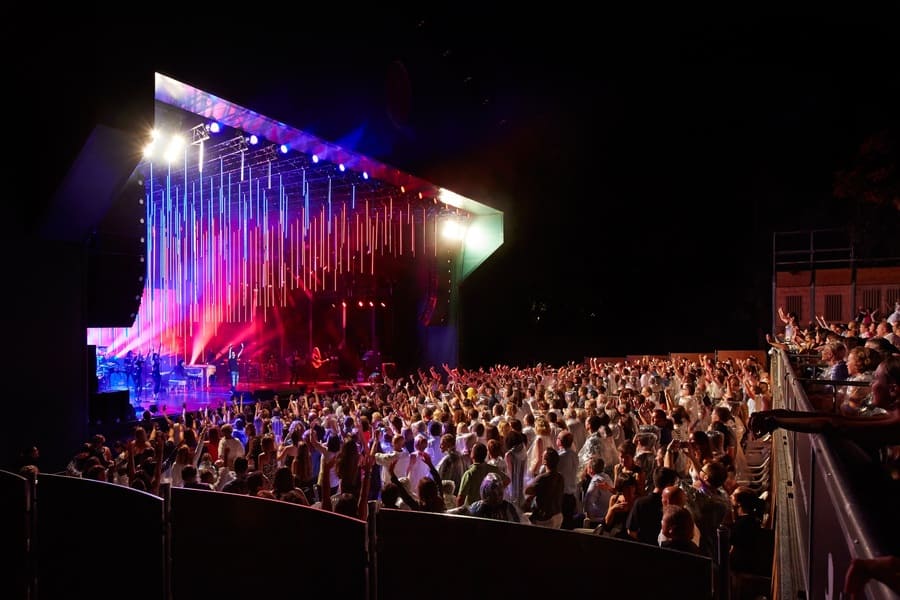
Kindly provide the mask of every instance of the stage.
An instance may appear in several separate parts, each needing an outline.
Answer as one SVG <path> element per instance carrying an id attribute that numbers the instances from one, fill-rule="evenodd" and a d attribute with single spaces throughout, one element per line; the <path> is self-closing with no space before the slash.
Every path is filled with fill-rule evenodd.
<path id="1" fill-rule="evenodd" d="M 141 418 L 146 409 L 155 417 L 169 416 L 174 417 L 186 410 L 191 412 L 208 409 L 212 411 L 224 406 L 231 408 L 235 398 L 229 385 L 214 383 L 202 385 L 194 381 L 184 383 L 164 380 L 158 397 L 154 398 L 151 382 L 145 382 L 139 392 L 124 385 L 107 386 L 92 398 L 91 425 L 95 431 L 113 431 L 132 425 Z M 362 382 L 340 379 L 331 374 L 325 374 L 319 379 L 311 378 L 300 380 L 292 384 L 289 379 L 277 379 L 254 381 L 246 383 L 238 382 L 237 391 L 243 404 L 259 401 L 271 401 L 276 394 L 285 404 L 291 394 L 329 393 L 347 391 L 352 385 L 367 387 L 371 385 L 370 381 Z"/>

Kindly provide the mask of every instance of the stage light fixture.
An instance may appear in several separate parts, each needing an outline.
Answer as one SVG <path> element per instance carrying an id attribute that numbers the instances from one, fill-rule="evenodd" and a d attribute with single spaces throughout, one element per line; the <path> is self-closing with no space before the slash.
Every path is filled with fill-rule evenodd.
<path id="1" fill-rule="evenodd" d="M 312 157 L 312 161 L 315 165 L 316 164 L 319 162 L 319 157 L 315 154 L 313 154 Z"/>
<path id="2" fill-rule="evenodd" d="M 185 144 L 185 139 L 180 135 L 174 135 L 171 139 L 164 154 L 164 159 L 168 162 L 173 162 L 178 156 Z"/>
<path id="3" fill-rule="evenodd" d="M 159 131 L 153 128 L 150 132 L 150 138 L 149 142 L 145 145 L 144 149 L 143 154 L 145 158 L 151 158 L 153 154 L 156 144 L 160 136 Z"/>
<path id="4" fill-rule="evenodd" d="M 254 145 L 258 144 L 259 140 L 258 136 L 254 135 L 256 134 L 251 134 L 249 137 L 249 144 Z"/>
<path id="5" fill-rule="evenodd" d="M 276 146 L 272 145 L 264 148 L 261 153 L 263 160 L 268 161 L 272 161 L 277 160 L 278 156 L 278 151 Z"/>
<path id="6" fill-rule="evenodd" d="M 365 171 L 363 171 L 362 176 L 364 180 L 368 180 L 369 176 L 367 172 Z"/>
<path id="7" fill-rule="evenodd" d="M 217 122 L 213 122 L 208 125 L 209 132 L 214 133 L 218 133 L 221 131 L 221 127 L 219 123 Z"/>
<path id="8" fill-rule="evenodd" d="M 346 171 L 345 170 L 345 165 L 342 163 L 340 163 L 339 166 L 339 170 L 342 172 Z"/>
<path id="9" fill-rule="evenodd" d="M 287 145 L 283 144 L 281 145 L 280 146 L 280 152 L 283 154 L 287 154 L 289 149 Z"/>
<path id="10" fill-rule="evenodd" d="M 191 145 L 199 145 L 210 138 L 209 132 L 210 132 L 209 128 L 207 124 L 203 123 L 198 125 L 194 127 L 190 130 L 191 136 Z"/>

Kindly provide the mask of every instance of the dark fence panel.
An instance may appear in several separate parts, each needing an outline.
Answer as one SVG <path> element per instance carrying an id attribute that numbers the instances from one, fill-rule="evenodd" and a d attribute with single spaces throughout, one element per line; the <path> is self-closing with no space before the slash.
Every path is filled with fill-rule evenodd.
<path id="1" fill-rule="evenodd" d="M 288 597 L 322 597 L 365 600 L 368 594 L 367 535 L 365 522 L 332 513 L 281 501 L 218 492 L 173 488 L 171 494 L 171 530 L 172 582 L 174 598 L 206 598 L 222 585 L 230 598 L 271 596 Z M 289 575 L 288 579 L 278 580 L 277 574 Z"/>
<path id="2" fill-rule="evenodd" d="M 110 598 L 127 596 L 131 599 L 165 600 L 164 524 L 163 500 L 157 496 L 114 484 L 72 477 L 42 474 L 38 476 L 37 493 L 36 545 L 38 560 L 38 600 L 84 598 Z"/>
<path id="3" fill-rule="evenodd" d="M 442 598 L 458 600 L 464 588 L 477 598 L 531 598 L 569 596 L 576 590 L 595 591 L 602 597 L 634 597 L 636 589 L 641 597 L 670 597 L 675 585 L 679 597 L 700 599 L 712 597 L 713 563 L 707 558 L 633 542 L 594 535 L 462 516 L 382 509 L 377 512 L 375 544 L 378 600 L 385 600 L 409 596 L 412 589 L 418 589 L 430 600 Z M 421 580 L 423 569 L 433 571 L 434 578 Z M 422 552 L 425 547 L 441 550 L 434 556 Z"/>
<path id="4" fill-rule="evenodd" d="M 0 578 L 11 598 L 29 598 L 33 587 L 33 563 L 29 554 L 29 550 L 32 527 L 31 496 L 31 486 L 25 478 L 11 472 L 0 470 L 0 514 L 4 515 L 3 533 L 0 537 L 0 549 L 4 558 L 0 563 Z"/>

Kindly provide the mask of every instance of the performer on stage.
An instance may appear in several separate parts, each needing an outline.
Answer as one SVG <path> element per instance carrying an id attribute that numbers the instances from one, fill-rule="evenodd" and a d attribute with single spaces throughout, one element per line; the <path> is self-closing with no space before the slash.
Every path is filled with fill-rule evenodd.
<path id="1" fill-rule="evenodd" d="M 330 358 L 323 358 L 320 350 L 318 346 L 313 347 L 310 363 L 313 368 L 313 382 L 317 384 L 319 377 L 320 369 L 324 364 L 330 360 Z"/>
<path id="2" fill-rule="evenodd" d="M 153 384 L 153 399 L 157 400 L 160 392 L 161 384 L 161 368 L 159 350 L 151 355 L 151 376 Z"/>
<path id="3" fill-rule="evenodd" d="M 145 358 L 141 352 L 134 358 L 132 371 L 133 373 L 133 379 L 135 387 L 135 393 L 138 398 L 140 398 L 143 390 L 143 382 Z"/>
<path id="4" fill-rule="evenodd" d="M 299 384 L 301 377 L 301 370 L 304 362 L 298 350 L 295 349 L 291 355 L 289 364 L 290 370 L 290 380 L 289 385 L 293 386 Z"/>
<path id="5" fill-rule="evenodd" d="M 135 386 L 135 374 L 134 369 L 135 357 L 133 351 L 129 350 L 124 358 L 124 368 L 126 376 L 126 387 L 130 388 Z"/>
<path id="6" fill-rule="evenodd" d="M 244 343 L 242 342 L 238 351 L 235 351 L 233 345 L 229 345 L 228 356 L 228 367 L 231 379 L 232 393 L 236 392 L 239 379 L 239 359 L 244 349 Z"/>

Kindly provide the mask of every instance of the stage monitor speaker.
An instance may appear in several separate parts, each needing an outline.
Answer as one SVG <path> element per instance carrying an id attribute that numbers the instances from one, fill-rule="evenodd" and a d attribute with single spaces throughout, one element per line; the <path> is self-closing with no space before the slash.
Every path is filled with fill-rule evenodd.
<path id="1" fill-rule="evenodd" d="M 275 393 L 273 389 L 262 388 L 254 391 L 253 394 L 254 399 L 258 401 L 273 401 Z"/>
<path id="2" fill-rule="evenodd" d="M 89 413 L 89 418 L 92 423 L 105 423 L 126 422 L 134 419 L 134 411 L 129 400 L 129 392 L 125 390 L 93 394 L 90 396 Z"/>

